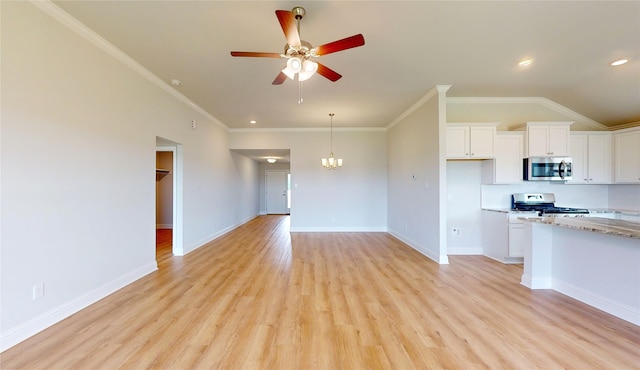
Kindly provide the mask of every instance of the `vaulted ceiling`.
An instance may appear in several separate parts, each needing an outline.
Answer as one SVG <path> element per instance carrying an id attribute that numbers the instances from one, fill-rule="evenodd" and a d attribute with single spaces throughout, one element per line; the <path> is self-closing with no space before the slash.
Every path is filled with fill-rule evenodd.
<path id="1" fill-rule="evenodd" d="M 640 1 L 236 1 L 126 1 L 53 1 L 61 8 L 165 81 L 181 80 L 176 89 L 230 128 L 293 128 L 328 127 L 330 111 L 335 113 L 334 125 L 352 127 L 385 127 L 437 84 L 452 85 L 448 97 L 545 97 L 600 123 L 609 126 L 640 121 Z M 301 5 L 307 10 L 300 26 L 300 37 L 315 46 L 360 33 L 364 34 L 366 45 L 320 57 L 316 60 L 344 76 L 335 83 L 317 74 L 303 84 L 303 105 L 298 104 L 299 84 L 289 79 L 281 85 L 270 84 L 285 65 L 285 60 L 272 58 L 233 58 L 229 51 L 283 52 L 286 41 L 275 13 L 277 9 L 289 10 Z M 615 68 L 610 63 L 623 57 L 630 61 Z M 532 59 L 532 65 L 519 68 L 518 61 Z"/>

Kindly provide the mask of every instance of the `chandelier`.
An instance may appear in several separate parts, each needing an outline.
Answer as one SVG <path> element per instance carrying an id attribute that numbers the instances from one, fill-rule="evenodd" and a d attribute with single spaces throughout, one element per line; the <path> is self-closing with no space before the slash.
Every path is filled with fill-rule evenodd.
<path id="1" fill-rule="evenodd" d="M 330 113 L 329 116 L 331 117 L 330 140 L 330 152 L 328 158 L 322 158 L 321 163 L 322 161 L 322 166 L 330 170 L 334 170 L 334 169 L 342 167 L 343 163 L 343 160 L 339 158 L 338 159 L 334 158 L 334 155 L 332 149 L 332 129 L 333 123 L 332 125 L 334 113 Z"/>

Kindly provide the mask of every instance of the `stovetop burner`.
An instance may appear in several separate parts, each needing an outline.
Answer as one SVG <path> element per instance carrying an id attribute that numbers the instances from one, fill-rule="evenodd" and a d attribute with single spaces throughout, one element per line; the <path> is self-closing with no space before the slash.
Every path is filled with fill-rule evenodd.
<path id="1" fill-rule="evenodd" d="M 532 194 L 516 193 L 512 195 L 512 209 L 520 211 L 534 211 L 538 212 L 542 215 L 563 214 L 589 214 L 589 210 L 580 208 L 558 207 L 555 206 L 555 198 L 554 194 L 548 193 Z"/>
<path id="2" fill-rule="evenodd" d="M 589 211 L 586 209 L 575 208 L 559 207 L 549 207 L 551 208 L 546 208 L 539 210 L 543 214 L 589 214 Z"/>

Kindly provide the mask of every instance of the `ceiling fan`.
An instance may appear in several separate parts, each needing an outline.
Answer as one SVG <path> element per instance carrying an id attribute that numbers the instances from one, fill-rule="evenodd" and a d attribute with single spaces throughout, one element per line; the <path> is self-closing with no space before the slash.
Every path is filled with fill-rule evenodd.
<path id="1" fill-rule="evenodd" d="M 276 10 L 275 12 L 285 36 L 287 43 L 284 48 L 284 53 L 252 52 L 232 51 L 231 56 L 238 57 L 283 58 L 287 59 L 287 65 L 277 76 L 272 83 L 274 85 L 280 85 L 288 78 L 295 80 L 296 74 L 299 82 L 307 80 L 317 72 L 317 73 L 334 82 L 340 79 L 343 76 L 320 63 L 314 61 L 311 59 L 321 56 L 352 48 L 361 46 L 365 44 L 363 35 L 359 34 L 315 47 L 308 42 L 300 39 L 300 21 L 306 13 L 304 8 L 300 7 L 294 7 L 291 11 L 283 10 Z"/>

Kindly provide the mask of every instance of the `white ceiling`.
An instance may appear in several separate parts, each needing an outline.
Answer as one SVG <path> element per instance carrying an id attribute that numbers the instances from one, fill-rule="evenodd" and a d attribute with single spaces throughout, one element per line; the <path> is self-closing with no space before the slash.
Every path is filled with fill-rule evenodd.
<path id="1" fill-rule="evenodd" d="M 300 1 L 54 1 L 57 5 L 106 39 L 163 80 L 178 79 L 183 83 L 175 88 L 230 128 L 289 128 L 328 127 L 330 111 L 335 113 L 334 127 L 385 127 L 437 84 L 452 85 L 447 96 L 464 97 L 546 97 L 606 126 L 640 121 L 640 1 Z M 286 62 L 279 59 L 230 57 L 230 51 L 282 52 L 286 42 L 274 11 L 278 9 L 290 10 L 295 6 L 303 6 L 307 13 L 301 23 L 301 38 L 315 46 L 360 33 L 366 38 L 364 46 L 320 57 L 318 61 L 344 75 L 338 82 L 331 82 L 318 74 L 304 84 L 304 104 L 298 106 L 298 82 L 288 81 L 278 87 L 270 84 Z M 526 68 L 516 67 L 521 58 L 534 58 L 534 64 Z M 631 62 L 619 67 L 610 67 L 609 62 L 626 57 Z"/>

